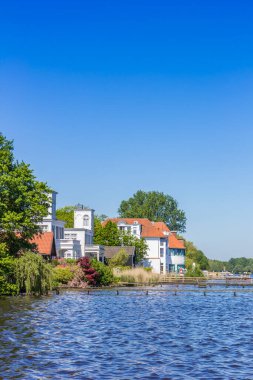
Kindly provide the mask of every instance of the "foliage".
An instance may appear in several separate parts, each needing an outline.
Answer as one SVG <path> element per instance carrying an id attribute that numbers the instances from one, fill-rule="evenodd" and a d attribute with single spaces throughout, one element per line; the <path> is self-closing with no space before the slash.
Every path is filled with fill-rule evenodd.
<path id="1" fill-rule="evenodd" d="M 228 261 L 227 266 L 227 270 L 234 273 L 253 272 L 253 259 L 251 258 L 239 257 L 241 258 L 232 258 Z"/>
<path id="2" fill-rule="evenodd" d="M 105 244 L 104 243 L 104 230 L 101 221 L 95 215 L 94 222 L 94 234 L 93 238 L 94 244 L 101 245 Z"/>
<path id="3" fill-rule="evenodd" d="M 186 277 L 204 277 L 204 275 L 200 268 L 200 265 L 192 260 L 191 258 L 187 257 L 186 258 L 185 262 L 186 272 Z"/>
<path id="4" fill-rule="evenodd" d="M 92 266 L 91 264 L 91 260 L 87 257 L 83 257 L 78 260 L 78 264 L 82 269 L 85 276 L 85 278 L 88 284 L 92 286 L 96 286 L 98 284 L 99 274 Z"/>
<path id="5" fill-rule="evenodd" d="M 134 246 L 135 248 L 135 262 L 136 264 L 142 261 L 146 255 L 148 250 L 148 246 L 146 242 L 143 238 L 140 238 L 140 239 L 135 236 L 131 235 L 131 233 L 129 232 L 125 232 L 119 231 L 121 243 L 124 246 Z"/>
<path id="6" fill-rule="evenodd" d="M 32 252 L 27 251 L 18 259 L 16 261 L 15 275 L 19 292 L 25 292 L 28 294 L 47 294 L 52 286 L 52 268 L 50 264 L 45 262 L 41 256 Z"/>
<path id="7" fill-rule="evenodd" d="M 215 272 L 220 272 L 224 271 L 228 267 L 228 263 L 224 261 L 214 260 L 209 259 L 208 261 L 209 263 L 209 270 Z"/>
<path id="8" fill-rule="evenodd" d="M 45 183 L 37 181 L 32 171 L 29 166 L 23 162 L 19 162 L 14 159 L 13 150 L 13 142 L 8 140 L 0 133 L 0 232 L 0 243 L 5 243 L 10 254 L 15 255 L 21 249 L 27 248 L 29 245 L 28 240 L 40 231 L 39 222 L 41 222 L 43 217 L 47 216 L 50 203 L 48 195 L 51 191 Z M 20 231 L 17 236 L 16 231 Z"/>
<path id="9" fill-rule="evenodd" d="M 178 204 L 176 200 L 172 197 L 161 192 L 154 191 L 146 192 L 139 190 L 131 197 L 127 200 L 122 201 L 118 210 L 120 217 L 127 218 L 147 218 L 152 221 L 162 221 L 166 223 L 171 230 L 175 230 L 181 232 L 185 232 L 186 226 L 186 217 L 184 212 L 178 208 Z"/>
<path id="10" fill-rule="evenodd" d="M 114 282 L 114 278 L 113 273 L 111 268 L 101 262 L 96 260 L 97 259 L 93 259 L 91 262 L 92 269 L 93 267 L 99 275 L 99 276 L 97 279 L 97 285 L 101 285 L 105 286 L 109 285 Z"/>
<path id="11" fill-rule="evenodd" d="M 101 222 L 106 221 L 104 220 L 108 219 L 108 216 L 104 214 L 100 214 L 102 215 L 95 215 L 95 219 L 96 218 Z"/>
<path id="12" fill-rule="evenodd" d="M 113 256 L 109 261 L 109 266 L 112 267 L 119 267 L 126 266 L 127 262 L 128 262 L 129 256 L 125 250 L 124 248 L 123 248 L 119 250 L 116 255 Z"/>
<path id="13" fill-rule="evenodd" d="M 54 285 L 65 284 L 66 284 L 73 279 L 75 275 L 75 271 L 72 269 L 74 268 L 58 266 L 54 268 L 53 269 L 53 277 Z"/>
<path id="14" fill-rule="evenodd" d="M 186 257 L 190 259 L 196 264 L 199 266 L 200 270 L 208 270 L 209 268 L 209 263 L 208 259 L 201 250 L 198 249 L 193 243 L 189 241 L 185 241 L 186 253 Z"/>
<path id="15" fill-rule="evenodd" d="M 15 259 L 12 257 L 3 257 L 5 258 L 0 258 L 0 295 L 14 295 L 18 293 L 18 288 L 16 284 L 15 273 L 16 263 L 17 259 Z"/>
<path id="16" fill-rule="evenodd" d="M 62 208 L 56 210 L 56 216 L 58 220 L 66 221 L 65 228 L 73 228 L 74 226 L 74 212 L 75 206 L 66 206 Z"/>

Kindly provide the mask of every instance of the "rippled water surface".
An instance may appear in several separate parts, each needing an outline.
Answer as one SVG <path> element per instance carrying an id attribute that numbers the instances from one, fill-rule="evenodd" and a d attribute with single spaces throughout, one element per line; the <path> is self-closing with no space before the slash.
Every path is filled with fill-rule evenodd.
<path id="1" fill-rule="evenodd" d="M 234 297 L 233 292 L 223 293 L 206 293 L 184 292 L 176 294 L 164 292 L 158 291 L 149 293 L 133 291 L 121 292 L 117 296 L 115 291 L 102 291 L 90 294 L 81 291 L 65 292 L 59 295 L 39 298 L 19 297 L 0 300 L 0 379 L 253 379 L 253 293 L 239 293 Z"/>

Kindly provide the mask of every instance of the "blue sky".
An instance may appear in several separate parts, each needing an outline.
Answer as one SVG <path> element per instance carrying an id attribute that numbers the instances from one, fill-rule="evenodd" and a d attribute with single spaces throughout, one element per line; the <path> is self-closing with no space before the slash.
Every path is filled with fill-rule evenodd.
<path id="1" fill-rule="evenodd" d="M 30 163 L 36 175 L 58 191 L 58 207 L 80 202 L 95 208 L 97 212 L 115 216 L 121 200 L 129 198 L 137 189 L 161 191 L 176 198 L 188 217 L 186 237 L 191 240 L 211 258 L 224 259 L 241 256 L 251 257 L 253 253 L 253 183 L 252 174 L 253 152 L 252 146 L 253 134 L 252 122 L 253 118 L 253 26 L 252 19 L 253 5 L 251 1 L 142 0 L 114 1 L 82 0 L 0 1 L 0 109 L 1 131 L 10 139 L 14 139 L 16 157 Z"/>

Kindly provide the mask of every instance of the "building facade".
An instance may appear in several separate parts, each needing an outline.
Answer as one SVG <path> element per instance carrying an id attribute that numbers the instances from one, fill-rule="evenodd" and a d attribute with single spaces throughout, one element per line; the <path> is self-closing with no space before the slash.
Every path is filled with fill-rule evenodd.
<path id="1" fill-rule="evenodd" d="M 53 192 L 50 196 L 51 203 L 47 217 L 43 218 L 43 221 L 40 225 L 43 232 L 53 232 L 55 239 L 57 257 L 62 258 L 68 258 L 77 259 L 81 257 L 85 257 L 96 258 L 101 261 L 104 261 L 104 248 L 101 246 L 93 245 L 94 225 L 94 210 L 85 207 L 81 205 L 77 205 L 74 211 L 74 228 L 64 228 L 65 222 L 56 219 L 56 199 L 57 193 Z"/>
<path id="2" fill-rule="evenodd" d="M 171 232 L 164 222 L 153 222 L 145 218 L 113 218 L 111 219 L 107 219 L 117 224 L 118 229 L 119 229 L 125 233 L 130 233 L 138 238 L 142 238 L 146 241 L 148 248 L 147 254 L 141 265 L 145 267 L 151 267 L 154 273 L 164 274 L 170 272 L 179 272 L 180 268 L 184 268 L 185 262 L 185 248 L 183 242 L 176 237 L 175 233 Z"/>

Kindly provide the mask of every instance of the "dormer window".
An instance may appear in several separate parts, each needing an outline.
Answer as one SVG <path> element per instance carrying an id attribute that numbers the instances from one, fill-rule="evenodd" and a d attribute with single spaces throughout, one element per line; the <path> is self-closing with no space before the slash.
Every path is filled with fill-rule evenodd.
<path id="1" fill-rule="evenodd" d="M 89 216 L 87 215 L 86 214 L 83 218 L 83 225 L 85 226 L 89 226 Z"/>
<path id="2" fill-rule="evenodd" d="M 134 221 L 133 224 L 135 225 L 139 224 L 138 221 Z"/>

